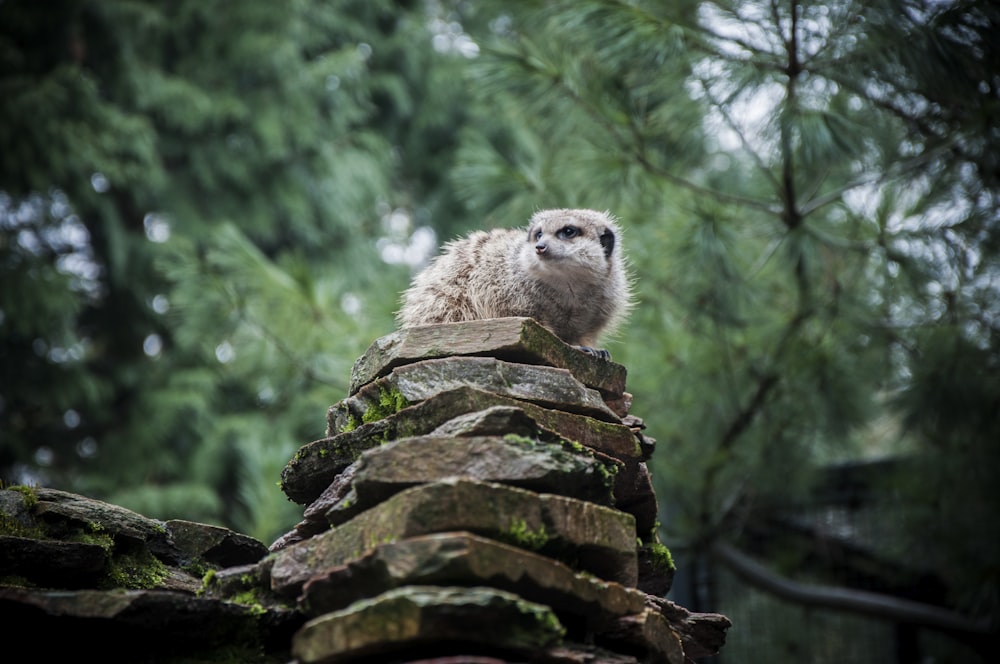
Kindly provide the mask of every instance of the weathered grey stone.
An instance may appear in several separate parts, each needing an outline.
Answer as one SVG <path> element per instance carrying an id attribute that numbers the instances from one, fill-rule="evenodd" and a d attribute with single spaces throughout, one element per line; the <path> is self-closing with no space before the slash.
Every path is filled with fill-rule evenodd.
<path id="1" fill-rule="evenodd" d="M 543 435 L 576 442 L 624 463 L 616 483 L 616 500 L 621 485 L 624 489 L 632 486 L 641 452 L 634 434 L 628 427 L 584 416 L 548 409 L 466 386 L 437 395 L 385 418 L 342 432 L 336 414 L 340 410 L 338 406 L 331 407 L 328 417 L 327 437 L 307 444 L 300 448 L 281 473 L 281 486 L 287 497 L 297 503 L 305 505 L 315 501 L 334 480 L 366 450 L 393 439 L 427 434 L 455 417 L 497 406 L 520 409 L 536 422 Z"/>
<path id="2" fill-rule="evenodd" d="M 270 587 L 270 562 L 265 559 L 257 563 L 223 568 L 206 575 L 203 585 L 197 594 L 201 597 L 231 601 L 242 603 L 252 602 L 254 606 L 279 615 L 291 613 L 300 614 L 303 623 L 306 617 L 296 606 L 294 602 L 275 594 Z"/>
<path id="3" fill-rule="evenodd" d="M 646 596 L 649 607 L 664 616 L 681 638 L 685 654 L 690 659 L 701 658 L 717 654 L 725 643 L 727 630 L 733 625 L 726 616 L 716 613 L 695 613 L 665 598 Z"/>
<path id="4" fill-rule="evenodd" d="M 22 577 L 39 586 L 78 589 L 119 587 L 133 589 L 152 588 L 195 593 L 201 586 L 201 577 L 205 570 L 240 562 L 256 562 L 267 552 L 262 543 L 224 528 L 186 521 L 163 522 L 147 518 L 126 509 L 77 494 L 45 488 L 33 488 L 27 491 L 1 490 L 0 509 L 8 529 L 19 534 L 0 537 L 0 576 Z"/>
<path id="5" fill-rule="evenodd" d="M 271 570 L 272 589 L 286 596 L 295 596 L 308 578 L 326 569 L 342 565 L 382 543 L 429 533 L 463 530 L 517 544 L 560 559 L 573 559 L 579 569 L 633 588 L 637 580 L 636 537 L 633 517 L 617 510 L 561 496 L 541 494 L 493 483 L 455 479 L 409 488 L 335 528 L 276 552 Z"/>
<path id="6" fill-rule="evenodd" d="M 145 517 L 125 508 L 76 494 L 49 488 L 40 487 L 34 490 L 38 500 L 31 511 L 34 518 L 42 522 L 51 536 L 58 537 L 61 533 L 75 530 L 90 533 L 101 532 L 117 539 L 126 538 L 136 542 L 142 542 L 159 557 L 166 559 L 176 559 L 177 552 L 171 541 L 163 522 Z"/>
<path id="7" fill-rule="evenodd" d="M 156 644 L 157 656 L 212 660 L 214 648 L 247 643 L 254 658 L 266 648 L 269 661 L 289 661 L 292 634 L 306 619 L 302 610 L 342 619 L 302 630 L 296 638 L 309 658 L 298 662 L 379 661 L 390 650 L 392 661 L 431 664 L 634 664 L 658 661 L 672 664 L 717 653 L 731 623 L 719 614 L 694 614 L 658 597 L 669 589 L 672 572 L 654 535 L 657 502 L 645 462 L 655 448 L 642 420 L 630 414 L 631 395 L 624 391 L 624 368 L 571 349 L 529 320 L 505 319 L 407 331 L 378 340 L 355 366 L 350 397 L 327 410 L 327 438 L 304 445 L 281 474 L 286 494 L 307 506 L 302 524 L 274 544 L 275 555 L 265 556 L 262 543 L 225 529 L 186 521 L 162 522 L 74 494 L 41 488 L 36 494 L 0 490 L 0 508 L 7 533 L 0 537 L 0 577 L 63 589 L 59 591 L 0 588 L 0 624 L 10 631 L 57 632 L 69 645 L 33 651 L 34 656 L 53 661 L 74 659 L 76 642 L 99 641 L 104 661 L 132 661 L 109 656 L 108 644 L 141 639 Z M 618 464 L 611 510 L 608 486 L 597 479 L 601 462 Z M 80 591 L 117 584 L 124 588 L 155 587 L 156 591 Z M 591 449 L 584 455 L 571 454 L 575 442 Z M 479 338 L 454 337 L 462 326 Z M 566 638 L 556 618 L 570 629 Z"/>
<path id="8" fill-rule="evenodd" d="M 467 642 L 483 649 L 515 650 L 530 653 L 559 643 L 565 631 L 553 613 L 545 606 L 526 601 L 512 594 L 490 588 L 470 587 L 407 586 L 389 591 L 371 599 L 360 601 L 343 610 L 316 618 L 305 624 L 293 637 L 292 654 L 300 664 L 334 664 L 365 656 L 386 656 L 394 652 L 437 641 L 446 643 Z"/>
<path id="9" fill-rule="evenodd" d="M 601 642 L 614 650 L 623 649 L 627 651 L 639 647 L 647 654 L 643 661 L 655 664 L 685 664 L 685 655 L 681 639 L 661 612 L 651 609 L 643 612 L 618 618 L 596 629 Z M 612 644 L 622 644 L 624 648 L 612 647 Z"/>
<path id="10" fill-rule="evenodd" d="M 630 474 L 619 479 L 615 488 L 615 498 L 617 507 L 632 514 L 636 519 L 636 527 L 641 536 L 645 536 L 653 530 L 656 526 L 659 508 L 648 467 L 644 461 L 629 466 Z"/>
<path id="11" fill-rule="evenodd" d="M 301 447 L 281 472 L 281 487 L 288 498 L 300 504 L 305 504 L 314 500 L 335 478 L 352 464 L 366 450 L 385 442 L 392 422 L 380 421 L 355 430 L 313 441 Z"/>
<path id="12" fill-rule="evenodd" d="M 481 436 L 513 434 L 533 438 L 539 434 L 539 426 L 536 421 L 527 414 L 523 408 L 513 406 L 497 405 L 479 411 L 462 414 L 447 421 L 431 431 L 431 435 L 444 436 Z"/>
<path id="13" fill-rule="evenodd" d="M 267 548 L 258 540 L 226 528 L 183 520 L 168 520 L 165 525 L 172 537 L 175 546 L 189 558 L 199 560 L 220 567 L 227 567 L 255 563 L 267 554 Z"/>
<path id="14" fill-rule="evenodd" d="M 575 644 L 567 644 L 551 648 L 541 653 L 538 661 L 542 664 L 640 664 L 640 660 L 631 655 L 617 653 L 591 645 Z"/>
<path id="15" fill-rule="evenodd" d="M 538 492 L 562 495 L 610 506 L 616 468 L 607 466 L 584 447 L 575 452 L 571 447 L 553 443 L 544 443 L 517 436 L 489 436 L 461 437 L 426 436 L 401 439 L 369 450 L 362 454 L 350 472 L 350 486 L 337 481 L 305 512 L 306 519 L 322 511 L 331 525 L 338 525 L 404 489 L 423 483 L 458 477 L 509 484 Z"/>
<path id="16" fill-rule="evenodd" d="M 427 360 L 397 367 L 389 374 L 366 385 L 353 395 L 339 402 L 341 429 L 369 422 L 391 414 L 406 406 L 459 387 L 468 386 L 550 408 L 586 415 L 611 422 L 620 423 L 620 417 L 608 407 L 599 393 L 576 380 L 568 370 L 544 366 L 509 363 L 490 357 L 448 357 L 440 359 Z"/>
<path id="17" fill-rule="evenodd" d="M 100 545 L 77 542 L 68 542 L 0 535 L 0 577 L 21 577 L 36 585 L 52 587 L 85 588 L 94 586 L 105 576 L 104 568 L 109 558 L 108 552 Z"/>
<path id="18" fill-rule="evenodd" d="M 612 486 L 617 497 L 621 487 L 630 486 L 626 478 L 619 477 L 625 464 L 599 452 L 575 444 L 538 442 L 539 447 L 526 448 L 527 438 L 519 441 L 519 447 L 508 438 L 489 455 L 484 448 L 487 444 L 459 440 L 427 450 L 424 444 L 417 445 L 424 453 L 412 450 L 398 454 L 395 442 L 375 447 L 364 452 L 356 462 L 345 468 L 305 510 L 302 521 L 272 544 L 270 550 L 275 551 L 324 531 L 396 492 L 418 483 L 459 476 L 502 482 L 542 492 L 560 494 L 609 505 L 614 501 L 606 486 Z M 559 437 L 543 429 L 519 407 L 494 406 L 485 410 L 458 416 L 438 427 L 435 432 L 451 431 L 469 436 L 476 432 L 500 433 L 512 430 L 513 435 L 530 437 L 537 434 L 549 440 L 562 441 Z M 369 490 L 355 488 L 355 477 L 365 467 L 362 460 L 373 454 L 383 461 L 361 474 L 361 481 Z M 578 464 L 586 466 L 573 470 L 565 465 L 567 454 L 577 453 Z M 424 441 L 443 439 L 439 434 Z M 338 514 L 326 515 L 334 507 Z M 413 459 L 401 459 L 408 454 Z"/>
<path id="19" fill-rule="evenodd" d="M 418 659 L 394 658 L 395 664 L 525 664 L 529 662 L 533 664 L 641 664 L 634 656 L 616 653 L 591 645 L 564 642 L 563 644 L 542 650 L 536 650 L 531 653 L 506 653 L 496 656 L 462 653 L 464 654 L 433 655 L 426 653 Z M 453 645 L 448 648 L 449 654 L 455 650 Z"/>
<path id="20" fill-rule="evenodd" d="M 580 351 L 567 344 L 530 318 L 502 318 L 415 327 L 400 330 L 376 340 L 355 363 L 351 373 L 350 391 L 352 395 L 374 379 L 384 376 L 398 366 L 429 359 L 436 359 L 448 356 L 489 356 L 510 362 L 545 365 L 567 369 L 584 385 L 599 390 L 606 399 L 620 399 L 624 391 L 626 371 L 623 366 Z"/>
<path id="21" fill-rule="evenodd" d="M 6 534 L 16 535 L 24 533 L 16 532 L 34 527 L 34 522 L 28 505 L 26 491 L 11 489 L 0 489 L 0 512 L 5 518 L 5 526 Z"/>
<path id="22" fill-rule="evenodd" d="M 167 661 L 171 655 L 198 654 L 197 661 L 210 661 L 213 648 L 226 648 L 231 658 L 239 647 L 246 647 L 248 656 L 259 657 L 261 644 L 271 639 L 289 640 L 293 631 L 303 623 L 301 615 L 293 612 L 261 614 L 260 606 L 248 606 L 197 597 L 187 593 L 159 590 L 49 590 L 0 587 L 0 617 L 9 646 L 17 641 L 16 635 L 36 635 L 25 640 L 21 649 L 34 661 L 77 661 L 88 653 L 103 662 Z"/>
<path id="23" fill-rule="evenodd" d="M 441 393 L 378 421 L 366 423 L 354 430 L 343 416 L 347 407 L 340 402 L 330 407 L 327 414 L 327 437 L 335 437 L 344 433 L 363 433 L 365 438 L 376 438 L 381 442 L 400 437 L 428 434 L 436 428 L 461 415 L 478 412 L 496 406 L 521 409 L 544 430 L 567 440 L 575 441 L 623 461 L 643 459 L 644 454 L 633 430 L 621 424 L 549 408 L 482 390 L 474 386 L 463 386 Z"/>
<path id="24" fill-rule="evenodd" d="M 654 596 L 666 595 L 670 590 L 676 570 L 667 548 L 659 542 L 657 537 L 654 541 L 644 543 L 637 548 L 638 576 L 637 586 L 641 591 Z"/>
<path id="25" fill-rule="evenodd" d="M 577 573 L 561 562 L 523 549 L 464 532 L 426 535 L 380 545 L 359 558 L 317 574 L 305 583 L 299 602 L 303 611 L 311 616 L 342 609 L 357 599 L 370 597 L 403 585 L 483 585 L 515 593 L 523 598 L 548 605 L 558 613 L 568 613 L 592 619 L 606 619 L 641 612 L 646 608 L 646 594 L 615 583 L 602 581 L 590 575 Z"/>
<path id="26" fill-rule="evenodd" d="M 621 423 L 630 429 L 634 434 L 638 442 L 643 461 L 648 461 L 655 450 L 656 444 L 656 440 L 644 434 L 646 426 L 643 420 L 631 414 L 628 414 L 622 417 Z"/>

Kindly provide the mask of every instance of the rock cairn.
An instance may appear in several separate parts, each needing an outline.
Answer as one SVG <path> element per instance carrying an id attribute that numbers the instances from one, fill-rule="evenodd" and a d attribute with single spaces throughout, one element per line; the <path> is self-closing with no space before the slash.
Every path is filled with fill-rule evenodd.
<path id="1" fill-rule="evenodd" d="M 530 319 L 512 318 L 411 328 L 378 339 L 354 365 L 348 396 L 328 409 L 326 437 L 302 446 L 280 476 L 286 496 L 305 507 L 302 521 L 266 549 L 261 543 L 225 529 L 183 521 L 158 522 L 117 507 L 52 489 L 0 490 L 0 621 L 13 632 L 59 631 L 63 638 L 42 640 L 24 654 L 65 657 L 99 653 L 105 661 L 155 662 L 194 661 L 293 662 L 297 664 L 394 663 L 682 664 L 718 652 L 730 623 L 723 615 L 692 612 L 665 599 L 674 572 L 669 552 L 657 537 L 657 505 L 646 463 L 656 444 L 630 410 L 624 367 L 569 347 Z"/>
<path id="2" fill-rule="evenodd" d="M 306 506 L 302 522 L 272 545 L 265 567 L 270 589 L 310 618 L 292 638 L 292 656 L 302 664 L 366 661 L 405 662 L 671 663 L 716 653 L 730 622 L 718 614 L 693 614 L 663 598 L 675 571 L 668 551 L 657 537 L 657 505 L 646 462 L 655 447 L 639 419 L 628 414 L 632 399 L 625 389 L 626 368 L 569 347 L 529 318 L 507 318 L 404 329 L 377 340 L 353 366 L 349 396 L 328 409 L 326 437 L 303 446 L 282 472 L 282 488 L 291 499 Z"/>

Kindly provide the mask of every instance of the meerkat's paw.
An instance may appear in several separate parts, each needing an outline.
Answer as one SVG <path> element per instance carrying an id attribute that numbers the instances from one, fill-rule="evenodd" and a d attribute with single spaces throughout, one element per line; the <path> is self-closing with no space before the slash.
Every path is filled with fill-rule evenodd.
<path id="1" fill-rule="evenodd" d="M 604 349 L 597 349 L 586 346 L 573 346 L 578 350 L 605 360 L 611 360 L 610 352 Z"/>

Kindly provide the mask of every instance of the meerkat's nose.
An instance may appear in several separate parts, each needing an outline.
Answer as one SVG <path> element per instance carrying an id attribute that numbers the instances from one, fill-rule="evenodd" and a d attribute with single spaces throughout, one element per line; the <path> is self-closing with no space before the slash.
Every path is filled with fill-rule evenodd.
<path id="1" fill-rule="evenodd" d="M 536 253 L 540 255 L 547 253 L 547 245 L 544 243 L 539 243 L 535 245 Z"/>

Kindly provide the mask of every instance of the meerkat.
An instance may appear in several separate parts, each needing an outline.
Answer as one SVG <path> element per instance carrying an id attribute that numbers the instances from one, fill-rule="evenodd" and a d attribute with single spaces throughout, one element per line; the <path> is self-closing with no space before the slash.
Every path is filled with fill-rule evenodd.
<path id="1" fill-rule="evenodd" d="M 400 327 L 504 317 L 531 317 L 568 344 L 607 359 L 608 351 L 598 349 L 599 337 L 612 335 L 623 322 L 632 306 L 630 277 L 619 239 L 620 231 L 612 214 L 588 209 L 550 209 L 537 212 L 531 218 L 526 229 L 498 229 L 479 231 L 444 245 L 443 252 L 431 261 L 403 294 L 397 317 Z"/>

